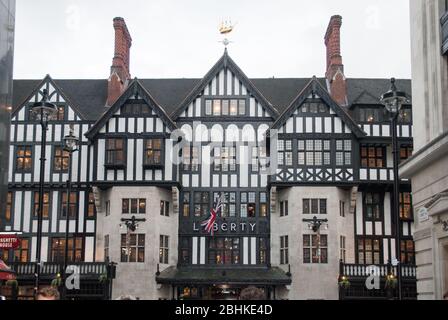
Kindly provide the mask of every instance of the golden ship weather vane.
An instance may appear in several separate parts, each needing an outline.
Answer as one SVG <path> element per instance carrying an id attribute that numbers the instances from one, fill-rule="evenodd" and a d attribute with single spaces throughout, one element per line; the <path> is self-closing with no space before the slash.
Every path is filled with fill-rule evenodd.
<path id="1" fill-rule="evenodd" d="M 224 38 L 220 43 L 224 44 L 224 45 L 227 49 L 227 46 L 231 43 L 233 42 L 228 39 L 228 36 L 234 29 L 236 25 L 236 23 L 234 24 L 232 24 L 232 22 L 229 18 L 229 20 L 222 21 L 219 27 L 219 30 L 220 34 L 224 36 Z"/>

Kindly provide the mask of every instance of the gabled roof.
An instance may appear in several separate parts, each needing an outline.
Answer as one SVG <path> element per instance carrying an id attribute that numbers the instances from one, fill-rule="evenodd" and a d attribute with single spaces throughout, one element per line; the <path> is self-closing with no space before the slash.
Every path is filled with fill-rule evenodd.
<path id="1" fill-rule="evenodd" d="M 88 121 L 97 121 L 108 109 L 106 105 L 108 85 L 108 79 L 52 79 L 58 86 Z M 168 115 L 171 115 L 201 81 L 201 79 L 180 79 L 139 79 L 140 83 L 155 99 Z M 311 78 L 259 78 L 250 80 L 253 84 L 278 112 L 281 115 L 309 82 Z M 348 78 L 347 83 L 348 99 L 351 106 L 367 104 L 379 104 L 379 96 L 390 88 L 390 79 L 356 79 Z M 42 81 L 43 80 L 14 80 L 13 87 L 13 113 L 18 109 Z M 411 80 L 397 80 L 398 89 L 403 90 L 411 98 Z M 326 89 L 326 83 L 324 77 L 316 80 Z"/>
<path id="2" fill-rule="evenodd" d="M 12 115 L 13 116 L 29 101 L 32 99 L 35 94 L 39 92 L 43 85 L 47 83 L 51 84 L 55 89 L 75 112 L 83 119 L 87 119 L 88 118 L 83 109 L 79 108 L 77 104 L 72 100 L 71 96 L 67 95 L 62 87 L 61 87 L 59 82 L 57 83 L 48 74 L 40 81 L 36 80 L 26 81 L 22 84 L 28 89 L 32 88 L 29 92 L 28 96 L 23 93 L 27 91 L 22 91 L 18 90 L 14 85 L 13 90 L 13 103 L 14 103 Z M 22 95 L 19 94 L 22 93 Z"/>
<path id="3" fill-rule="evenodd" d="M 158 103 L 144 87 L 137 78 L 130 83 L 128 87 L 125 91 L 120 97 L 94 125 L 90 129 L 85 135 L 90 139 L 94 137 L 107 122 L 119 109 L 128 99 L 132 97 L 137 95 L 143 98 L 143 99 L 153 110 L 162 120 L 167 126 L 172 131 L 176 129 L 177 127 L 167 114 L 161 107 Z"/>
<path id="4" fill-rule="evenodd" d="M 359 127 L 355 122 L 350 116 L 345 109 L 338 105 L 332 98 L 326 89 L 321 84 L 316 77 L 313 77 L 305 87 L 277 120 L 272 126 L 272 129 L 278 129 L 287 122 L 288 119 L 290 118 L 297 108 L 301 106 L 310 95 L 316 95 L 320 97 L 337 115 L 352 131 L 357 137 L 362 137 L 367 134 L 362 130 Z"/>
<path id="5" fill-rule="evenodd" d="M 372 104 L 379 105 L 381 104 L 380 99 L 381 95 L 389 90 L 390 86 L 390 79 L 369 79 L 351 78 L 347 78 L 347 92 L 349 103 L 351 107 L 362 104 Z M 397 79 L 396 84 L 398 89 L 405 92 L 410 99 L 412 99 L 412 85 L 411 80 L 401 79 Z"/>
<path id="6" fill-rule="evenodd" d="M 274 119 L 278 117 L 279 113 L 260 91 L 257 88 L 253 83 L 244 73 L 230 57 L 226 48 L 224 54 L 199 83 L 194 88 L 171 115 L 172 119 L 176 120 L 201 93 L 214 77 L 216 77 L 222 69 L 230 69 L 240 80 L 251 94 L 260 102 L 263 107 L 267 108 Z"/>
<path id="7" fill-rule="evenodd" d="M 177 108 L 178 106 L 187 96 L 200 81 L 200 79 L 139 79 L 140 82 L 147 91 L 151 93 L 151 94 L 165 111 L 169 115 L 173 113 Z"/>

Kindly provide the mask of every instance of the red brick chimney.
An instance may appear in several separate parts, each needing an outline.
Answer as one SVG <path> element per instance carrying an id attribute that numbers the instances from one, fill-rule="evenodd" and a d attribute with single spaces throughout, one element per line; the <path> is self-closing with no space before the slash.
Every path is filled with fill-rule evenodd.
<path id="1" fill-rule="evenodd" d="M 123 18 L 118 17 L 113 20 L 115 32 L 115 51 L 110 73 L 108 88 L 108 94 L 107 105 L 112 106 L 125 90 L 128 84 L 130 77 L 130 49 L 133 42 L 125 22 Z"/>
<path id="2" fill-rule="evenodd" d="M 327 54 L 327 66 L 326 75 L 327 83 L 330 93 L 333 98 L 340 106 L 348 106 L 346 80 L 344 73 L 344 67 L 341 54 L 340 31 L 342 24 L 342 16 L 336 15 L 331 17 L 325 36 L 325 42 Z"/>

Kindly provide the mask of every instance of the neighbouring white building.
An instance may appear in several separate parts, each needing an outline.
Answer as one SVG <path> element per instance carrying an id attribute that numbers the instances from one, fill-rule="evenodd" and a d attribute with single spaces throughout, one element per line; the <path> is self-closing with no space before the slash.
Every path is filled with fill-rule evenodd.
<path id="1" fill-rule="evenodd" d="M 411 0 L 412 68 L 413 118 L 420 120 L 414 123 L 414 155 L 401 166 L 400 173 L 403 178 L 412 178 L 413 199 L 415 222 L 415 242 L 417 270 L 417 290 L 419 299 L 442 299 L 448 295 L 448 89 L 448 10 L 447 1 L 441 0 Z"/>

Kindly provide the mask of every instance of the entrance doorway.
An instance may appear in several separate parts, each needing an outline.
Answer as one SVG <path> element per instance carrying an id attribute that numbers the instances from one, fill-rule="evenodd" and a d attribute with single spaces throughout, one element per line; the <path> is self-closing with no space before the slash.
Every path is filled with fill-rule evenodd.
<path id="1" fill-rule="evenodd" d="M 219 286 L 214 286 L 207 288 L 206 287 L 205 297 L 203 297 L 207 300 L 238 300 L 242 288 L 229 286 L 230 285 L 217 285 Z"/>
<path id="2" fill-rule="evenodd" d="M 237 285 L 223 284 L 207 286 L 190 286 L 178 287 L 178 298 L 182 300 L 238 300 L 241 292 L 241 291 L 248 286 Z M 270 291 L 270 288 L 266 287 L 257 287 L 264 291 L 266 299 L 268 299 Z"/>

